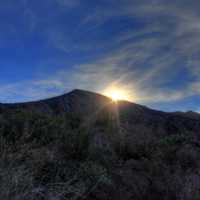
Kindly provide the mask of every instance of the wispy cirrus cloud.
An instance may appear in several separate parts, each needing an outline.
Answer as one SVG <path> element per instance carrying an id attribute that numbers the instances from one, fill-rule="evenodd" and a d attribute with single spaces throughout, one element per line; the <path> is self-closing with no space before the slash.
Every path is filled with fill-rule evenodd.
<path id="1" fill-rule="evenodd" d="M 155 0 L 150 2 L 149 0 L 120 0 L 117 2 L 113 0 L 97 2 L 96 5 L 82 13 L 80 18 L 71 25 L 69 30 L 63 30 L 61 25 L 50 26 L 43 32 L 47 41 L 51 44 L 51 48 L 54 48 L 66 54 L 75 54 L 77 61 L 80 55 L 87 54 L 87 59 L 81 62 L 73 62 L 70 68 L 65 66 L 55 74 L 46 76 L 40 79 L 29 80 L 25 83 L 1 87 L 0 94 L 7 90 L 11 94 L 22 97 L 27 100 L 44 98 L 65 92 L 75 88 L 85 89 L 100 92 L 110 85 L 114 84 L 120 87 L 124 87 L 133 94 L 133 101 L 146 104 L 166 102 L 175 102 L 183 100 L 187 98 L 200 95 L 200 53 L 199 47 L 200 43 L 200 15 L 199 13 L 200 5 L 197 1 L 175 0 L 177 1 L 165 0 Z M 55 1 L 63 8 L 69 9 L 77 7 L 75 6 L 83 7 L 83 3 L 79 1 L 61 0 Z M 84 4 L 84 8 L 91 3 L 87 0 Z M 19 94 L 21 90 L 24 94 Z"/>
<path id="2" fill-rule="evenodd" d="M 194 84 L 198 86 L 198 84 L 192 74 L 199 78 L 198 68 L 199 62 L 199 56 L 200 29 L 199 22 L 200 16 L 197 8 L 199 8 L 200 4 L 194 1 L 190 2 L 190 4 L 186 1 L 165 1 L 160 0 L 151 2 L 147 1 L 125 1 L 125 3 L 114 7 L 117 9 L 109 10 L 109 9 L 102 12 L 98 10 L 85 18 L 84 23 L 90 24 L 94 23 L 96 28 L 103 25 L 114 18 L 125 16 L 134 19 L 136 18 L 142 21 L 144 25 L 140 29 L 129 31 L 129 33 L 117 41 L 123 46 L 138 46 L 135 48 L 129 48 L 132 53 L 132 57 L 131 61 L 135 68 L 141 68 L 145 65 L 151 68 L 151 72 L 146 74 L 146 70 L 142 71 L 144 77 L 148 77 L 154 71 L 159 68 L 161 70 L 162 68 L 162 73 L 153 73 L 158 77 L 155 79 L 161 79 L 160 84 L 155 87 L 155 81 L 149 80 L 142 78 L 142 84 L 140 81 L 140 88 L 145 82 L 148 89 L 146 89 L 155 95 L 157 92 L 158 97 L 153 99 L 165 101 L 176 100 L 194 95 L 199 95 L 198 90 L 194 88 Z M 163 89 L 163 82 L 169 83 L 171 81 L 175 81 L 176 78 L 177 80 L 178 89 L 166 85 Z M 189 81 L 185 76 L 185 81 L 179 83 L 178 76 L 182 76 L 185 71 L 187 76 L 191 76 Z M 149 82 L 152 85 L 149 87 Z M 127 45 L 126 42 L 130 43 Z M 147 97 L 148 95 L 143 95 Z"/>

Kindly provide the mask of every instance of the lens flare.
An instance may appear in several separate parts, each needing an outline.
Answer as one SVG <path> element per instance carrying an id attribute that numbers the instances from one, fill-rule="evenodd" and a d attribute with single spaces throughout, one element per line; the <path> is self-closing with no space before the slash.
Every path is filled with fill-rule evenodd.
<path id="1" fill-rule="evenodd" d="M 109 97 L 114 101 L 117 102 L 115 101 L 124 100 L 131 101 L 131 96 L 130 98 L 129 92 L 124 89 L 118 88 L 111 88 L 113 87 L 109 88 L 105 89 L 106 90 L 102 93 L 105 95 Z"/>

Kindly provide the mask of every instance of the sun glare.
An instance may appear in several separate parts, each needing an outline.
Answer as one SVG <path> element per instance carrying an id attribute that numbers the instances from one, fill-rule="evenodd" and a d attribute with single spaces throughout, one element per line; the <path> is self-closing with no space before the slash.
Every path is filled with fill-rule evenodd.
<path id="1" fill-rule="evenodd" d="M 112 100 L 116 102 L 120 100 L 125 100 L 129 101 L 131 100 L 130 96 L 129 96 L 127 91 L 125 90 L 114 88 L 108 88 L 110 89 L 106 89 L 103 93 L 107 96 L 111 98 Z"/>
<path id="2" fill-rule="evenodd" d="M 125 98 L 124 94 L 121 93 L 123 92 L 117 91 L 111 91 L 110 96 L 111 97 L 113 101 L 123 100 Z"/>

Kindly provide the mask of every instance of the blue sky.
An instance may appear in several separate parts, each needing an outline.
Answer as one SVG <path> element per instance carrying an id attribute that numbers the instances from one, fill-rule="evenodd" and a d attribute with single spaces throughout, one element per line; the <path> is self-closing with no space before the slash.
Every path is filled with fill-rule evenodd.
<path id="1" fill-rule="evenodd" d="M 20 0 L 0 0 L 0 7 L 0 98 L 0 102 L 14 102 L 35 100 L 50 97 L 64 93 L 76 88 L 100 92 L 111 85 L 124 89 L 130 93 L 133 101 L 158 109 L 169 111 L 180 110 L 184 111 L 189 110 L 200 111 L 200 68 L 199 64 L 200 58 L 200 2 L 193 0 L 98 0 Z"/>

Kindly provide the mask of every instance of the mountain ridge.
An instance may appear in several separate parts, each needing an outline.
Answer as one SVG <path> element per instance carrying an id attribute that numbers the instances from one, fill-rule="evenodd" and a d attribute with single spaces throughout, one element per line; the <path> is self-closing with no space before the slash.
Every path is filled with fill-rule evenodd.
<path id="1" fill-rule="evenodd" d="M 79 200 L 85 199 L 90 200 L 162 200 L 164 196 L 166 200 L 199 200 L 200 194 L 199 186 L 200 180 L 199 170 L 200 166 L 200 122 L 199 115 L 192 112 L 184 113 L 177 112 L 169 113 L 154 110 L 140 105 L 125 101 L 113 102 L 109 97 L 86 91 L 76 90 L 61 96 L 35 102 L 16 104 L 0 104 L 0 199 L 11 200 L 62 200 L 66 199 Z"/>
<path id="2" fill-rule="evenodd" d="M 54 101 L 64 100 L 64 99 L 74 95 L 79 96 L 80 99 L 82 95 L 85 96 L 89 96 L 95 100 L 97 97 L 106 100 L 104 101 L 112 102 L 114 103 L 111 98 L 99 93 L 94 92 L 80 89 L 75 89 L 67 93 L 65 93 L 60 95 L 47 98 L 38 100 L 25 102 L 9 103 L 0 103 L 0 107 L 14 107 L 12 108 L 19 107 L 24 107 L 31 105 L 35 105 L 47 103 Z M 123 104 L 128 104 L 145 108 L 152 111 L 168 114 L 173 114 L 182 115 L 193 116 L 197 117 L 198 115 L 200 118 L 200 114 L 198 112 L 192 111 L 191 110 L 183 112 L 184 111 L 176 111 L 168 112 L 156 109 L 153 109 L 149 107 L 144 105 L 140 105 L 140 104 L 125 100 L 118 100 L 117 103 L 120 104 L 125 103 Z"/>
<path id="3" fill-rule="evenodd" d="M 120 101 L 114 102 L 110 98 L 100 94 L 87 91 L 81 90 L 76 89 L 66 94 L 59 96 L 51 98 L 33 102 L 22 103 L 12 104 L 0 104 L 0 113 L 13 112 L 20 109 L 33 112 L 38 112 L 42 114 L 51 115 L 61 115 L 70 114 L 76 115 L 82 118 L 86 122 L 91 120 L 96 120 L 96 118 L 103 113 L 107 113 L 120 122 L 120 127 L 130 134 L 135 135 L 141 135 L 141 129 L 143 134 L 147 136 L 151 135 L 152 137 L 156 135 L 164 136 L 176 133 L 185 133 L 195 135 L 195 137 L 199 137 L 198 133 L 200 129 L 200 116 L 198 113 L 190 112 L 182 113 L 184 112 L 165 112 L 151 109 L 145 106 L 126 101 Z"/>

